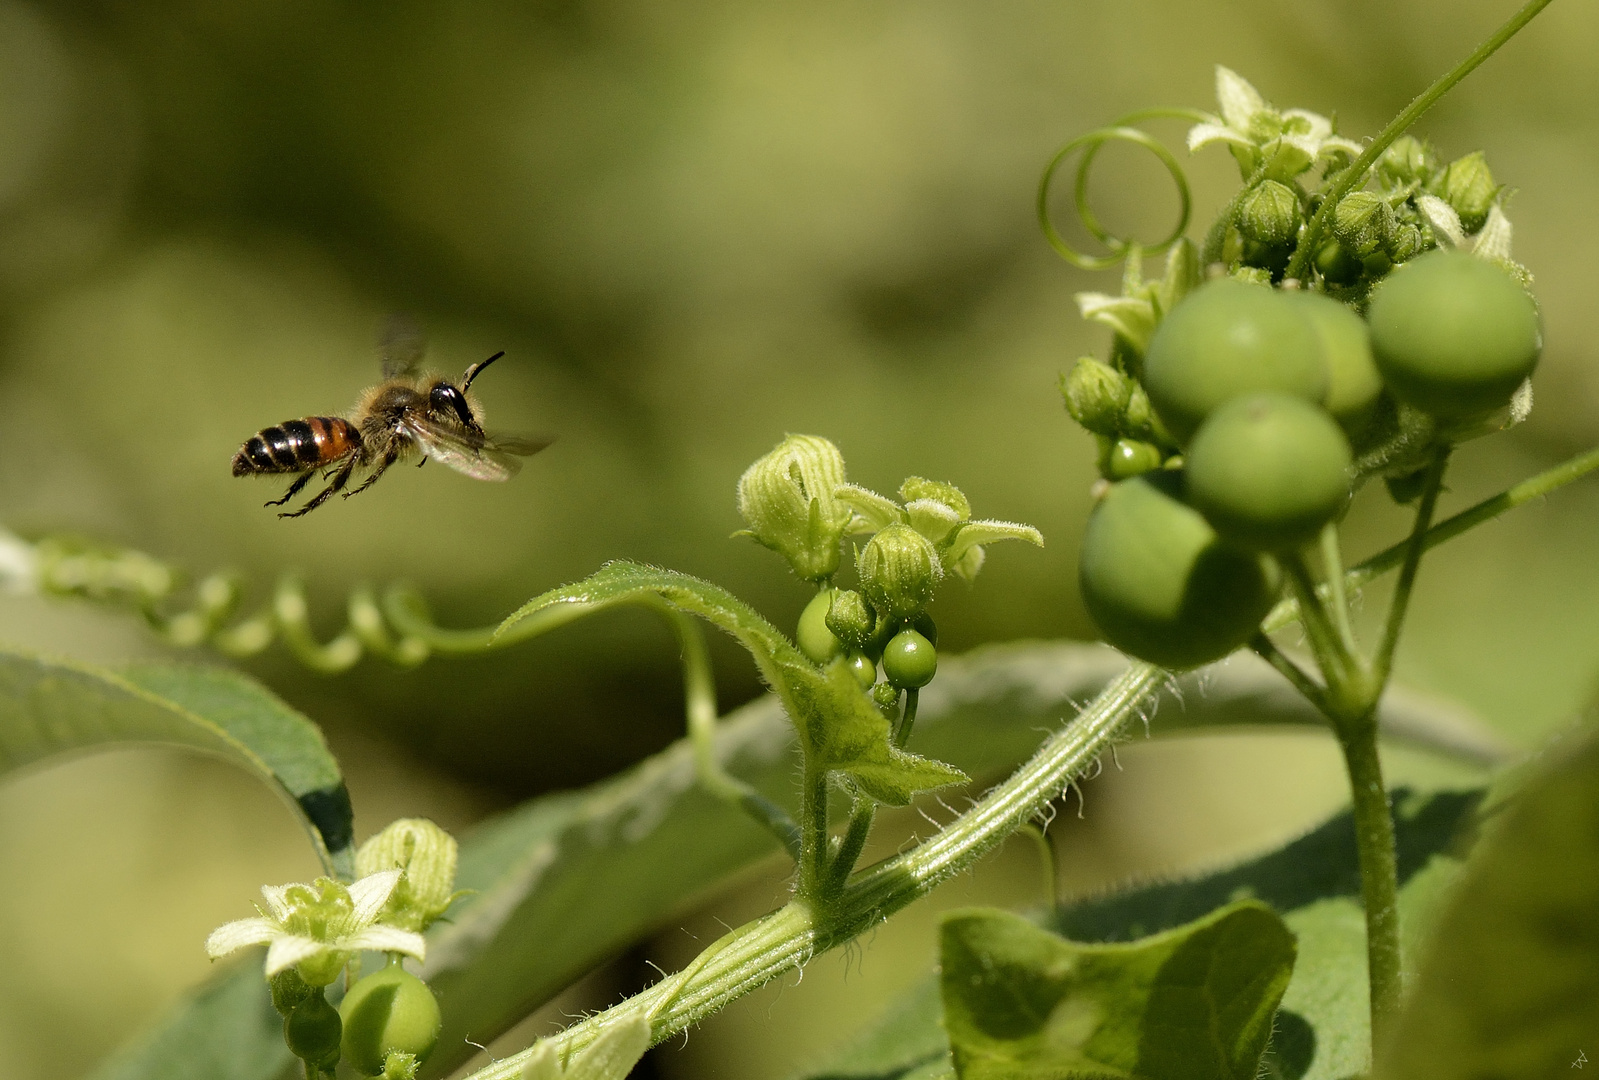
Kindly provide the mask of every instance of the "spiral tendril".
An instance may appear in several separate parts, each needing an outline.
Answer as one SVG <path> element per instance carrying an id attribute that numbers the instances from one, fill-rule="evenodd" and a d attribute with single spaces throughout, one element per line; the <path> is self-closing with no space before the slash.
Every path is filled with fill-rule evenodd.
<path id="1" fill-rule="evenodd" d="M 1095 129 L 1068 141 L 1052 158 L 1040 179 L 1036 207 L 1041 229 L 1053 249 L 1071 264 L 1094 271 L 1117 265 L 1137 250 L 1154 256 L 1166 251 L 1184 235 L 1191 219 L 1192 199 L 1185 173 L 1174 155 L 1158 140 L 1133 125 L 1148 119 L 1179 118 L 1202 122 L 1207 117 L 1195 110 L 1173 108 L 1142 110 L 1123 117 L 1108 126 Z M 1088 197 L 1089 181 L 1098 152 L 1109 142 L 1127 142 L 1150 151 L 1165 168 L 1175 184 L 1179 202 L 1178 220 L 1169 234 L 1154 244 L 1116 236 L 1108 231 L 1093 212 Z M 1058 232 L 1049 213 L 1049 196 L 1055 173 L 1077 151 L 1081 151 L 1074 182 L 1073 201 L 1079 221 L 1092 238 L 1109 250 L 1107 255 L 1096 256 L 1077 251 Z"/>

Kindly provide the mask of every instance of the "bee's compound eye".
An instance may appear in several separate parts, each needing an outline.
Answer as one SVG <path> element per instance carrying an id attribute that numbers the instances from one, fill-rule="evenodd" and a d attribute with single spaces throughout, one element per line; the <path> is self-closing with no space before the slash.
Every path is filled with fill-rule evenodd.
<path id="1" fill-rule="evenodd" d="M 470 430 L 477 430 L 478 425 L 464 396 L 455 386 L 447 383 L 439 383 L 432 388 L 429 395 L 430 406 L 434 411 L 452 414 L 464 426 Z"/>

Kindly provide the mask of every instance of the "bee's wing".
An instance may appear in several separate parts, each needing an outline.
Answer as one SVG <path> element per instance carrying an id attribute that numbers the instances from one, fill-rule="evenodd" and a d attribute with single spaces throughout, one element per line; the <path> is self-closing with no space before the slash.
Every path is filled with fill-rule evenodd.
<path id="1" fill-rule="evenodd" d="M 405 420 L 402 426 L 427 456 L 469 477 L 489 481 L 504 481 L 514 475 L 521 467 L 520 457 L 530 456 L 550 444 L 547 440 L 535 440 L 512 436 L 493 435 L 480 437 L 421 417 Z"/>
<path id="2" fill-rule="evenodd" d="M 407 315 L 396 313 L 387 318 L 379 337 L 379 349 L 382 365 L 382 374 L 385 379 L 415 373 L 418 369 L 426 347 L 425 337 L 416 321 Z"/>

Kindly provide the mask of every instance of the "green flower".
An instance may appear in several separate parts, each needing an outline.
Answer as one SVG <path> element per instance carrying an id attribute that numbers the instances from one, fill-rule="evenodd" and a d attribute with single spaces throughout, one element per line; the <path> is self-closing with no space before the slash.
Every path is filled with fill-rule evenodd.
<path id="1" fill-rule="evenodd" d="M 1359 144 L 1334 134 L 1332 122 L 1318 114 L 1301 109 L 1278 110 L 1271 106 L 1250 83 L 1227 67 L 1216 66 L 1216 89 L 1221 116 L 1212 116 L 1190 129 L 1186 142 L 1191 153 L 1218 141 L 1230 146 L 1246 178 L 1264 163 L 1271 178 L 1282 181 L 1303 173 L 1322 158 L 1339 152 L 1358 157 L 1362 149 Z"/>
<path id="2" fill-rule="evenodd" d="M 349 885 L 321 876 L 313 882 L 262 887 L 265 908 L 257 907 L 260 916 L 227 923 L 211 933 L 206 942 L 206 951 L 214 961 L 241 948 L 264 944 L 268 947 L 264 974 L 269 978 L 294 967 L 309 986 L 329 986 L 357 952 L 365 950 L 405 954 L 421 960 L 425 957 L 425 940 L 417 933 L 377 922 L 401 878 L 400 870 L 389 870 L 363 877 Z"/>

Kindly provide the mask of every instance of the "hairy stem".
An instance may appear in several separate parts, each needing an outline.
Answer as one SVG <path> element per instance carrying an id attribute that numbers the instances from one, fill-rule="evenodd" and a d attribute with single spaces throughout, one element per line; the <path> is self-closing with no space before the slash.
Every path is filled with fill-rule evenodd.
<path id="1" fill-rule="evenodd" d="M 1351 786 L 1353 811 L 1366 926 L 1373 1045 L 1377 1045 L 1385 1027 L 1397 1011 L 1401 990 L 1401 977 L 1397 863 L 1392 818 L 1378 754 L 1374 704 L 1370 713 L 1340 722 L 1338 733 Z"/>
<path id="2" fill-rule="evenodd" d="M 1286 277 L 1304 279 L 1337 202 L 1364 180 L 1369 170 L 1385 150 L 1434 104 L 1517 33 L 1549 4 L 1552 0 L 1530 0 L 1469 56 L 1423 91 L 1382 130 L 1325 194 L 1320 207 L 1303 233 L 1285 272 Z"/>
<path id="3" fill-rule="evenodd" d="M 1348 600 L 1345 584 L 1340 538 L 1335 522 L 1329 522 L 1323 529 L 1320 539 L 1320 547 L 1328 595 L 1327 600 L 1340 639 L 1346 652 L 1352 656 L 1358 652 L 1351 625 Z"/>
<path id="4" fill-rule="evenodd" d="M 905 701 L 904 710 L 895 733 L 895 745 L 903 749 L 908 743 L 914 726 L 919 700 L 919 689 L 913 688 L 905 691 Z"/>
<path id="5" fill-rule="evenodd" d="M 1317 683 L 1289 657 L 1285 654 L 1263 633 L 1257 633 L 1250 641 L 1250 647 L 1277 670 L 1305 697 L 1325 713 L 1330 707 L 1325 689 Z"/>
<path id="6" fill-rule="evenodd" d="M 1094 699 L 1072 723 L 1049 739 L 1030 760 L 943 831 L 909 851 L 859 872 L 825 913 L 803 898 L 727 934 L 706 951 L 712 955 L 611 1009 L 595 1015 L 552 1037 L 562 1057 L 585 1047 L 617 1019 L 641 1009 L 651 1018 L 653 1043 L 686 1030 L 740 996 L 801 965 L 819 953 L 845 943 L 931 891 L 937 884 L 964 870 L 1038 813 L 1109 744 L 1138 708 L 1158 691 L 1167 673 L 1151 665 L 1135 662 Z M 467 1080 L 516 1080 L 532 1050 L 527 1050 L 472 1073 Z"/>
<path id="7" fill-rule="evenodd" d="M 875 818 L 876 803 L 867 796 L 859 796 L 846 832 L 835 855 L 824 886 L 825 895 L 831 897 L 841 889 L 854 869 L 866 842 Z"/>

